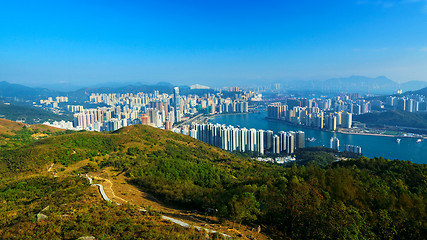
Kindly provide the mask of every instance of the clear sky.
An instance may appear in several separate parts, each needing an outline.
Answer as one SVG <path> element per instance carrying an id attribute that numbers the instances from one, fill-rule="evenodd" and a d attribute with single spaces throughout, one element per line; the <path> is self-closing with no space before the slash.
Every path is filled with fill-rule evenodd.
<path id="1" fill-rule="evenodd" d="M 191 84 L 198 83 L 212 86 L 287 80 L 312 80 L 361 75 L 372 77 L 383 75 L 396 81 L 421 80 L 427 81 L 427 0 L 356 0 L 322 1 L 318 0 L 270 1 L 196 0 L 164 1 L 160 0 L 148 1 L 77 1 L 30 1 L 0 0 L 0 80 L 30 85 L 39 85 L 64 82 L 79 85 L 90 85 L 105 82 L 137 82 L 152 83 L 167 81 L 176 84 Z"/>

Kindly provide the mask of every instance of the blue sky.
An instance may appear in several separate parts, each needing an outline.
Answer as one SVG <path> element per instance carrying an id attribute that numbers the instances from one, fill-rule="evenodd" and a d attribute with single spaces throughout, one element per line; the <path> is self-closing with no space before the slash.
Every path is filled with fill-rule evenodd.
<path id="1" fill-rule="evenodd" d="M 167 81 L 176 84 L 191 84 L 198 83 L 212 86 L 296 80 L 316 80 L 354 75 L 376 76 L 383 75 L 396 81 L 421 80 L 427 81 L 427 0 L 407 0 L 385 1 L 377 0 L 313 1 L 232 1 L 213 0 L 153 1 L 0 1 L 0 80 L 31 85 L 41 85 L 55 83 L 71 83 L 77 85 L 90 85 L 106 82 L 137 82 L 152 83 Z"/>

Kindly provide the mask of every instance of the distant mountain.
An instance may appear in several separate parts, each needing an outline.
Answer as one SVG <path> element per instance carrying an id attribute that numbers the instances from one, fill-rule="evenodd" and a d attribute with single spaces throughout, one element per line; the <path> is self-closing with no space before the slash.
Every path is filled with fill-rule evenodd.
<path id="1" fill-rule="evenodd" d="M 85 86 L 73 84 L 74 83 L 48 83 L 50 84 L 46 84 L 35 86 L 30 86 L 28 87 L 39 88 L 44 88 L 55 91 L 64 92 L 68 92 L 75 91 L 79 89 L 84 88 Z"/>
<path id="2" fill-rule="evenodd" d="M 152 93 L 157 90 L 161 93 L 173 93 L 173 88 L 176 86 L 167 82 L 160 82 L 154 85 L 150 85 L 139 83 L 132 84 L 112 83 L 105 83 L 105 86 L 80 88 L 80 89 L 72 91 L 58 91 L 45 88 L 34 88 L 18 84 L 14 84 L 3 81 L 4 82 L 0 82 L 0 98 L 16 98 L 26 100 L 36 100 L 40 98 L 54 97 L 62 95 L 67 96 L 72 100 L 84 98 L 92 93 L 137 93 L 139 92 Z M 179 86 L 181 95 L 191 94 L 199 94 L 210 93 L 214 91 L 210 89 L 192 89 L 188 86 Z"/>
<path id="3" fill-rule="evenodd" d="M 155 84 L 155 86 L 159 86 L 170 87 L 174 87 L 174 85 L 168 82 L 157 82 L 159 83 Z"/>
<path id="4" fill-rule="evenodd" d="M 414 91 L 409 91 L 404 93 L 403 95 L 416 94 L 427 96 L 427 87 Z"/>
<path id="5" fill-rule="evenodd" d="M 372 78 L 361 76 L 352 76 L 347 78 L 337 78 L 326 80 L 324 84 L 330 89 L 335 90 L 341 90 L 352 92 L 364 92 L 379 93 L 383 92 L 394 91 L 398 84 L 394 82 L 386 77 L 382 76 L 374 78 Z"/>
<path id="6" fill-rule="evenodd" d="M 407 81 L 409 82 L 405 82 L 399 85 L 402 85 L 400 86 L 403 91 L 413 91 L 421 89 L 427 87 L 427 82 L 423 81 Z"/>
<path id="7" fill-rule="evenodd" d="M 40 97 L 46 97 L 56 95 L 60 94 L 58 93 L 60 92 L 44 88 L 33 88 L 18 84 L 14 84 L 6 82 L 7 81 L 3 81 L 1 82 L 0 83 L 0 97 L 9 98 L 15 98 L 34 99 Z"/>
<path id="8" fill-rule="evenodd" d="M 411 81 L 399 84 L 384 76 L 373 78 L 362 76 L 352 76 L 344 78 L 334 78 L 326 80 L 304 81 L 285 82 L 284 86 L 288 89 L 293 90 L 300 90 L 321 92 L 334 93 L 343 92 L 356 93 L 392 94 L 396 89 L 401 89 L 405 91 L 415 90 L 427 86 L 427 82 L 419 81 Z"/>

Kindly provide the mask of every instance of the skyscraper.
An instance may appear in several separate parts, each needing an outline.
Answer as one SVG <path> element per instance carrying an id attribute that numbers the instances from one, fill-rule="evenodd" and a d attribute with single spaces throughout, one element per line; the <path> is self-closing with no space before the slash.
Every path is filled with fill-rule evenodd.
<path id="1" fill-rule="evenodd" d="M 280 137 L 276 135 L 274 135 L 273 138 L 273 153 L 276 154 L 280 154 Z"/>
<path id="2" fill-rule="evenodd" d="M 175 117 L 176 121 L 179 122 L 181 121 L 181 111 L 180 100 L 179 91 L 179 87 L 174 87 L 174 101 Z"/>
<path id="3" fill-rule="evenodd" d="M 305 146 L 305 133 L 302 131 L 298 131 L 296 134 L 296 147 L 297 149 L 302 148 L 306 147 Z"/>
<path id="4" fill-rule="evenodd" d="M 345 112 L 347 113 L 343 114 L 342 125 L 345 128 L 351 128 L 352 126 L 352 113 Z"/>
<path id="5" fill-rule="evenodd" d="M 282 131 L 280 132 L 279 133 L 280 143 L 279 148 L 279 152 L 281 152 L 286 151 L 287 147 L 287 136 L 286 132 Z"/>
<path id="6" fill-rule="evenodd" d="M 330 140 L 330 148 L 334 149 L 339 151 L 339 139 L 335 137 L 332 137 Z"/>
<path id="7" fill-rule="evenodd" d="M 328 129 L 332 131 L 335 131 L 336 129 L 337 123 L 337 119 L 335 115 L 329 115 L 328 118 Z"/>
<path id="8" fill-rule="evenodd" d="M 265 133 L 265 146 L 266 150 L 270 150 L 272 149 L 272 145 L 273 131 L 269 130 L 268 129 Z"/>
<path id="9" fill-rule="evenodd" d="M 293 131 L 286 133 L 286 153 L 288 154 L 292 154 L 294 153 L 295 145 L 295 132 L 291 132 Z"/>
<path id="10" fill-rule="evenodd" d="M 264 153 L 264 130 L 258 130 L 257 133 L 257 139 L 256 143 L 257 147 L 256 151 L 263 155 Z"/>

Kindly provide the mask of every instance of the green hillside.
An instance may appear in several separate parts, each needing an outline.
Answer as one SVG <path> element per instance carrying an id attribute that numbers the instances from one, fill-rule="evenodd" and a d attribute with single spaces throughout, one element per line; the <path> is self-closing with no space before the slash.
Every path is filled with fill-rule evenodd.
<path id="1" fill-rule="evenodd" d="M 355 115 L 353 120 L 373 125 L 383 125 L 396 126 L 418 128 L 427 128 L 427 113 L 414 113 L 396 110 L 391 110 L 393 111 L 377 112 L 368 113 L 360 115 Z"/>
<path id="2" fill-rule="evenodd" d="M 55 135 L 42 139 L 0 148 L 0 167 L 3 179 L 0 183 L 0 191 L 5 192 L 20 188 L 13 187 L 11 180 L 18 173 L 23 175 L 34 174 L 45 171 L 46 167 L 54 162 L 65 167 L 73 163 L 89 158 L 88 165 L 73 171 L 77 173 L 100 171 L 110 168 L 126 174 L 128 182 L 152 193 L 161 200 L 216 215 L 220 220 L 231 220 L 239 224 L 254 226 L 261 225 L 264 232 L 274 239 L 343 239 L 348 238 L 383 239 L 387 238 L 406 239 L 423 239 L 427 232 L 426 200 L 425 202 L 427 180 L 426 165 L 420 165 L 405 161 L 391 161 L 380 158 L 370 159 L 363 158 L 344 162 L 335 162 L 324 167 L 312 164 L 285 168 L 274 165 L 256 162 L 224 151 L 184 135 L 140 125 L 124 128 L 112 133 L 77 132 L 69 134 Z M 33 201 L 29 198 L 21 201 L 21 206 L 31 205 Z M 11 225 L 1 224 L 0 228 L 13 229 Z M 75 191 L 71 189 L 62 193 L 64 196 Z M 9 204 L 15 204 L 13 200 L 0 200 Z M 126 226 L 131 227 L 135 223 L 129 220 Z M 320 158 L 329 158 L 325 152 Z M 42 183 L 51 188 L 50 183 Z M 311 159 L 304 162 L 317 162 Z M 0 214 L 9 214 L 5 210 Z M 309 156 L 301 153 L 300 157 Z"/>
<path id="3" fill-rule="evenodd" d="M 16 181 L 12 181 L 6 184 L 0 185 L 0 202 L 2 202 L 0 209 L 0 239 L 76 239 L 86 236 L 93 236 L 99 239 L 205 239 L 205 234 L 194 229 L 179 227 L 172 223 L 161 220 L 160 215 L 155 211 L 142 212 L 133 205 L 120 205 L 112 204 L 102 200 L 94 187 L 89 187 L 87 179 L 78 177 L 58 178 L 43 177 L 39 176 Z M 37 221 L 39 213 L 45 215 L 48 219 L 41 221 Z M 214 239 L 220 238 L 215 235 L 210 235 Z"/>

